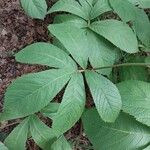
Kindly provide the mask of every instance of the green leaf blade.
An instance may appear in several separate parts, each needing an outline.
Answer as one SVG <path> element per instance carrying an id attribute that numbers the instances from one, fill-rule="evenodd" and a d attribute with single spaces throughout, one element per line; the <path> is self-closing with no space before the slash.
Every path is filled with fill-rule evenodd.
<path id="1" fill-rule="evenodd" d="M 71 74 L 75 72 L 71 70 L 62 69 L 64 70 L 53 70 L 43 71 L 43 72 L 26 75 L 20 78 L 19 78 L 10 85 L 5 95 L 4 110 L 0 118 L 0 120 L 5 120 L 14 119 L 27 116 L 34 113 L 39 111 L 43 108 L 48 105 L 48 104 L 55 96 L 65 85 L 69 80 L 71 75 Z"/>
<path id="2" fill-rule="evenodd" d="M 91 109 L 84 113 L 83 117 L 82 118 L 83 124 L 85 131 L 85 132 L 92 143 L 94 147 L 94 150 L 99 150 L 99 148 L 102 150 L 121 150 L 125 149 L 132 150 L 142 149 L 144 147 L 149 143 L 150 139 L 150 129 L 146 126 L 141 124 L 131 117 L 126 114 L 120 114 L 120 115 L 115 122 L 116 123 L 110 124 L 112 123 L 106 123 L 101 120 L 96 110 L 97 109 Z M 107 144 L 106 142 L 107 140 Z"/>
<path id="3" fill-rule="evenodd" d="M 88 17 L 84 11 L 83 11 L 82 7 L 77 1 L 73 0 L 60 0 L 57 2 L 49 9 L 48 14 L 51 13 L 62 11 L 64 12 L 68 12 L 81 17 L 85 19 L 89 18 Z"/>
<path id="4" fill-rule="evenodd" d="M 150 29 L 149 31 L 150 27 L 150 22 L 148 17 L 144 10 L 138 9 L 136 11 L 136 17 L 134 21 L 133 22 L 133 28 L 135 31 L 139 39 L 145 46 L 150 47 Z"/>
<path id="5" fill-rule="evenodd" d="M 57 136 L 54 130 L 50 128 L 41 121 L 38 117 L 34 115 L 34 116 L 31 117 L 30 124 L 30 129 L 31 135 L 33 139 L 37 144 L 39 146 L 44 150 L 50 150 L 52 145 L 53 145 L 53 143 L 57 140 Z"/>
<path id="6" fill-rule="evenodd" d="M 74 125 L 80 118 L 83 112 L 85 104 L 85 92 L 83 79 L 82 74 L 78 73 L 73 75 L 68 85 L 64 94 L 63 99 L 59 107 L 58 111 L 54 117 L 52 118 L 53 122 L 52 127 L 54 130 L 58 132 L 58 134 L 62 134 L 64 133 Z"/>
<path id="7" fill-rule="evenodd" d="M 127 0 L 110 0 L 111 5 L 116 13 L 117 13 L 124 22 L 127 22 L 131 21 L 132 25 L 133 23 L 132 27 L 140 40 L 144 45 L 149 47 L 150 45 L 150 32 L 149 27 L 150 29 L 150 24 L 149 19 L 144 10 L 142 10 L 137 7 L 136 7 Z"/>
<path id="8" fill-rule="evenodd" d="M 47 5 L 45 0 L 21 0 L 21 4 L 25 11 L 30 17 L 40 19 L 44 19 L 46 14 L 47 14 Z"/>
<path id="9" fill-rule="evenodd" d="M 150 112 L 149 105 L 150 107 L 150 83 L 149 83 L 142 81 L 133 80 L 130 80 L 122 82 L 117 85 L 121 95 L 123 104 L 123 108 L 122 108 L 124 112 L 129 113 L 129 114 L 134 116 L 138 121 L 149 126 L 150 126 L 150 122 L 149 118 Z"/>
<path id="10" fill-rule="evenodd" d="M 104 121 L 107 122 L 114 122 L 118 116 L 121 109 L 122 104 L 121 99 L 121 97 L 117 88 L 114 84 L 104 77 L 94 72 L 86 72 L 86 79 L 92 95 L 93 99 L 99 114 Z"/>
<path id="11" fill-rule="evenodd" d="M 104 20 L 106 21 L 101 21 L 95 22 L 91 25 L 91 29 L 108 40 L 116 46 L 122 50 L 128 53 L 134 53 L 138 52 L 138 44 L 137 39 L 134 33 L 127 24 L 124 24 L 123 22 L 115 20 Z"/>
<path id="12" fill-rule="evenodd" d="M 90 15 L 90 19 L 93 19 L 104 13 L 112 10 L 109 4 L 109 1 L 107 0 L 99 0 L 95 3 L 94 7 L 93 7 Z"/>
<path id="13" fill-rule="evenodd" d="M 62 50 L 56 47 L 51 44 L 46 43 L 42 42 L 40 42 L 28 46 L 21 51 L 14 56 L 16 56 L 16 60 L 19 62 L 30 64 L 37 64 L 46 65 L 51 67 L 60 68 L 72 68 L 77 69 L 75 62 Z"/>
<path id="14" fill-rule="evenodd" d="M 5 144 L 8 148 L 8 149 L 13 150 L 26 150 L 26 142 L 28 134 L 29 128 L 29 122 L 30 118 L 25 118 L 27 119 L 23 120 L 23 122 L 20 122 L 22 123 L 18 125 L 8 136 L 5 140 L 4 142 Z"/>
<path id="15" fill-rule="evenodd" d="M 55 24 L 66 23 L 72 25 L 78 28 L 83 28 L 87 27 L 87 22 L 81 18 L 78 17 L 78 16 L 67 14 L 60 14 L 62 15 L 58 15 L 54 18 L 54 22 Z"/>
<path id="16" fill-rule="evenodd" d="M 72 56 L 77 62 L 81 67 L 86 68 L 88 59 L 88 55 L 87 53 L 88 47 L 86 38 L 82 38 L 85 37 L 85 33 L 84 30 L 78 30 L 80 29 L 72 25 L 67 24 L 63 23 L 65 24 L 54 24 L 49 26 L 49 30 L 64 46 L 70 53 Z"/>
<path id="17" fill-rule="evenodd" d="M 128 0 L 122 0 L 124 1 L 120 0 L 109 0 L 109 1 L 111 5 L 114 10 L 124 22 L 128 22 L 135 19 L 136 15 L 136 11 L 134 10 L 136 10 L 135 6 L 131 4 Z"/>
<path id="18" fill-rule="evenodd" d="M 86 33 L 86 39 L 87 37 L 89 51 L 88 52 L 89 56 L 89 60 L 93 68 L 97 68 L 101 67 L 110 66 L 114 64 L 116 60 L 118 54 L 114 46 L 109 42 L 102 37 L 93 32 L 89 30 L 87 30 Z M 98 70 L 96 70 L 100 73 L 105 75 L 109 75 L 112 70 L 111 68 L 108 69 Z"/>

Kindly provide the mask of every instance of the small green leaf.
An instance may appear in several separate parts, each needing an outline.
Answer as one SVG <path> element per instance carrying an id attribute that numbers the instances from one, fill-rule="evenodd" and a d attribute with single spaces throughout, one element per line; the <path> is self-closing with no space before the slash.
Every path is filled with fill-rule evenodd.
<path id="1" fill-rule="evenodd" d="M 150 46 L 150 29 L 149 31 L 150 25 L 149 19 L 148 17 L 144 11 L 145 10 L 142 10 L 136 7 L 127 0 L 110 0 L 111 5 L 116 13 L 119 15 L 121 19 L 125 22 L 131 21 L 131 23 L 133 27 L 132 27 L 136 33 L 138 37 L 144 45 L 149 46 Z"/>
<path id="2" fill-rule="evenodd" d="M 44 150 L 50 150 L 52 145 L 57 139 L 57 137 L 55 131 L 44 124 L 37 116 L 33 115 L 30 120 L 30 129 L 31 135 L 33 139 L 36 143 L 39 146 Z"/>
<path id="3" fill-rule="evenodd" d="M 78 73 L 72 76 L 70 81 L 68 85 L 64 94 L 63 99 L 59 107 L 58 111 L 54 117 L 52 119 L 53 121 L 52 128 L 60 134 L 60 135 L 64 133 L 74 125 L 80 118 L 84 109 L 85 103 L 85 94 L 84 83 L 83 79 L 82 74 Z"/>
<path id="4" fill-rule="evenodd" d="M 56 47 L 51 44 L 46 43 L 42 42 L 40 42 L 28 46 L 21 51 L 14 56 L 16 56 L 16 60 L 23 63 L 33 64 L 37 64 L 46 65 L 51 67 L 60 68 L 72 68 L 77 69 L 75 62 L 62 50 Z"/>
<path id="5" fill-rule="evenodd" d="M 138 44 L 137 39 L 134 33 L 128 25 L 120 21 L 114 20 L 104 20 L 106 21 L 101 21 L 95 22 L 91 25 L 91 29 L 108 40 L 114 44 L 116 46 L 122 50 L 128 53 L 134 53 L 138 52 Z"/>
<path id="6" fill-rule="evenodd" d="M 28 15 L 33 18 L 44 19 L 47 12 L 47 7 L 46 0 L 21 0 L 21 4 L 23 8 Z"/>
<path id="7" fill-rule="evenodd" d="M 81 67 L 86 68 L 88 59 L 88 55 L 87 53 L 88 47 L 86 38 L 84 38 L 86 33 L 85 34 L 84 30 L 78 30 L 80 29 L 72 25 L 66 24 L 52 24 L 54 25 L 50 25 L 49 28 L 50 32 L 59 40 L 70 53 L 77 62 Z"/>
<path id="8" fill-rule="evenodd" d="M 41 113 L 45 116 L 51 118 L 55 115 L 59 108 L 60 104 L 58 103 L 49 103 L 46 107 L 41 110 Z"/>
<path id="9" fill-rule="evenodd" d="M 109 4 L 109 1 L 107 0 L 98 0 L 95 4 L 93 8 L 92 9 L 90 16 L 90 19 L 93 19 L 104 13 L 112 10 L 112 9 Z"/>
<path id="10" fill-rule="evenodd" d="M 28 134 L 29 128 L 29 122 L 30 118 L 27 118 L 21 122 L 22 123 L 18 125 L 9 135 L 5 140 L 4 142 L 6 146 L 7 146 L 9 150 L 26 150 L 26 142 Z"/>
<path id="11" fill-rule="evenodd" d="M 119 70 L 119 77 L 120 81 L 131 80 L 138 80 L 145 81 L 149 81 L 149 76 L 147 68 L 142 66 L 127 66 L 129 67 L 125 66 L 127 67 L 120 67 Z M 132 56 L 128 56 L 127 61 L 127 63 L 144 63 L 145 59 L 145 57 L 143 56 L 138 56 L 130 55 Z"/>
<path id="12" fill-rule="evenodd" d="M 73 150 L 68 142 L 65 138 L 64 136 L 59 137 L 61 138 L 57 138 L 59 139 L 55 142 L 54 143 L 51 147 L 51 150 Z"/>
<path id="13" fill-rule="evenodd" d="M 48 105 L 48 104 L 62 88 L 63 88 L 70 78 L 71 74 L 75 72 L 71 70 L 62 69 L 64 70 L 57 70 L 53 69 L 53 70 L 44 71 L 39 73 L 35 73 L 27 75 L 25 75 L 20 78 L 19 78 L 12 83 L 7 90 L 5 97 L 4 106 L 4 110 L 1 116 L 0 115 L 0 120 L 6 120 L 18 118 L 27 116 L 34 113 L 39 111 L 43 108 Z"/>
<path id="14" fill-rule="evenodd" d="M 60 0 L 57 2 L 49 9 L 48 14 L 51 13 L 60 11 L 72 13 L 72 14 L 82 17 L 84 19 L 88 19 L 88 17 L 86 13 L 86 12 L 83 11 L 82 7 L 79 2 L 78 2 L 75 0 Z"/>
<path id="15" fill-rule="evenodd" d="M 135 31 L 139 39 L 145 46 L 150 47 L 150 29 L 149 31 L 150 27 L 150 23 L 149 19 L 144 10 L 137 9 L 139 10 L 136 11 L 137 13 L 135 20 L 133 22 L 133 28 Z M 149 49 L 148 51 L 150 51 Z"/>
<path id="16" fill-rule="evenodd" d="M 1 141 L 0 144 L 0 150 L 8 150 L 8 149 Z"/>
<path id="17" fill-rule="evenodd" d="M 90 140 L 94 147 L 94 150 L 140 150 L 148 144 L 149 144 L 150 138 L 150 129 L 146 126 L 141 124 L 128 115 L 122 113 L 115 122 L 116 123 L 106 123 L 101 120 L 96 110 L 94 109 L 92 109 L 85 112 L 82 119 L 85 132 Z"/>
<path id="18" fill-rule="evenodd" d="M 122 104 L 121 99 L 121 97 L 117 88 L 113 83 L 106 78 L 94 72 L 89 72 L 91 71 L 87 72 L 86 73 L 86 79 L 91 92 L 93 98 L 97 109 L 99 114 L 104 121 L 107 122 L 114 122 L 118 116 L 121 109 Z"/>
<path id="19" fill-rule="evenodd" d="M 124 112 L 129 113 L 129 114 L 134 116 L 138 121 L 142 122 L 142 123 L 147 125 L 150 126 L 150 118 L 149 120 L 150 112 L 150 108 L 149 110 L 150 102 L 150 83 L 145 82 L 141 81 L 133 80 L 128 80 L 130 81 L 125 81 L 118 84 L 118 88 L 120 92 L 122 99 L 123 104 L 123 108 L 122 108 Z"/>

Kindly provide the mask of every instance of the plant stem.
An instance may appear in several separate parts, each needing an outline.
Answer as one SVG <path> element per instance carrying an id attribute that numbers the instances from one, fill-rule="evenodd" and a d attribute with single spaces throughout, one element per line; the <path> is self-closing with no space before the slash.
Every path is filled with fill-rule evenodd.
<path id="1" fill-rule="evenodd" d="M 119 64 L 107 66 L 90 69 L 94 71 L 97 70 L 105 69 L 110 68 L 124 67 L 129 67 L 133 66 L 138 67 L 145 67 L 150 66 L 150 63 L 122 63 L 124 64 Z M 78 72 L 82 73 L 86 71 L 87 70 L 89 69 L 83 70 L 85 69 L 78 70 L 80 71 Z"/>
<path id="2" fill-rule="evenodd" d="M 97 70 L 111 68 L 124 67 L 132 67 L 130 66 L 140 67 L 138 66 L 145 67 L 150 66 L 150 63 L 122 63 L 124 64 L 119 64 L 107 66 L 95 68 L 93 68 L 93 70 Z"/>

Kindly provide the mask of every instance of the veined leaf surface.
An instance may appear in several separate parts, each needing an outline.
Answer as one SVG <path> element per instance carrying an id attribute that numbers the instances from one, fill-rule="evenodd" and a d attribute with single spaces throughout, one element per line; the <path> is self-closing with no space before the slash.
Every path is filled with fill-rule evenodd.
<path id="1" fill-rule="evenodd" d="M 127 80 L 129 81 L 125 81 L 118 84 L 118 88 L 120 92 L 122 99 L 123 104 L 123 108 L 122 108 L 124 112 L 129 113 L 129 114 L 134 116 L 138 121 L 142 122 L 142 123 L 147 125 L 150 126 L 150 118 L 149 120 L 150 112 L 150 83 L 148 83 L 143 81 L 131 80 Z"/>
<path id="2" fill-rule="evenodd" d="M 51 44 L 46 43 L 42 42 L 37 43 L 33 44 L 32 44 L 28 46 L 15 55 L 17 61 L 24 63 L 31 64 L 37 64 L 46 65 L 51 67 L 60 68 L 72 68 L 77 69 L 75 62 L 62 50 Z"/>
<path id="3" fill-rule="evenodd" d="M 47 12 L 47 7 L 46 0 L 21 0 L 21 4 L 25 11 L 29 16 L 33 18 L 44 19 Z"/>
<path id="4" fill-rule="evenodd" d="M 72 76 L 66 89 L 64 94 L 63 99 L 59 107 L 58 111 L 54 117 L 52 118 L 53 122 L 52 128 L 56 131 L 61 135 L 62 134 L 71 128 L 80 118 L 83 112 L 85 105 L 85 94 L 84 83 L 83 79 L 82 74 L 78 73 Z"/>
<path id="5" fill-rule="evenodd" d="M 85 132 L 92 143 L 94 147 L 94 150 L 135 150 L 144 148 L 149 143 L 150 139 L 150 129 L 146 126 L 141 124 L 134 119 L 130 116 L 122 113 L 115 122 L 116 123 L 106 123 L 101 120 L 95 108 L 90 110 L 86 111 L 83 116 L 82 119 L 85 131 Z M 107 144 L 106 142 L 107 140 Z"/>
<path id="6" fill-rule="evenodd" d="M 93 22 L 95 23 L 91 24 L 91 29 L 108 40 L 115 45 L 115 46 L 128 53 L 134 53 L 138 52 L 138 44 L 137 39 L 135 34 L 130 27 L 126 24 L 120 21 L 115 20 L 111 19 L 113 20 L 108 20 Z"/>
<path id="7" fill-rule="evenodd" d="M 121 109 L 122 104 L 121 99 L 121 97 L 117 88 L 113 83 L 106 78 L 101 75 L 98 74 L 94 72 L 89 71 L 84 75 L 86 75 L 86 79 L 89 87 L 95 104 L 99 114 L 104 121 L 107 122 L 114 122 L 118 116 Z"/>
<path id="8" fill-rule="evenodd" d="M 30 120 L 30 129 L 31 135 L 33 139 L 37 144 L 39 146 L 44 150 L 50 150 L 53 143 L 57 140 L 57 136 L 54 130 L 50 128 L 41 121 L 37 116 L 33 115 Z"/>
<path id="9" fill-rule="evenodd" d="M 44 71 L 39 73 L 35 73 L 23 76 L 14 81 L 9 87 L 5 95 L 4 109 L 2 115 L 0 116 L 0 120 L 6 120 L 18 118 L 27 116 L 34 113 L 39 111 L 43 108 L 48 105 L 48 104 L 62 88 L 63 88 L 70 78 L 71 74 L 75 71 L 62 69 L 58 70 L 53 69 L 53 70 Z"/>
<path id="10" fill-rule="evenodd" d="M 29 128 L 29 124 L 30 118 L 31 117 L 27 118 L 24 120 L 15 128 L 14 129 L 8 136 L 5 140 L 4 142 L 6 146 L 7 146 L 9 150 L 26 150 L 26 144 Z"/>

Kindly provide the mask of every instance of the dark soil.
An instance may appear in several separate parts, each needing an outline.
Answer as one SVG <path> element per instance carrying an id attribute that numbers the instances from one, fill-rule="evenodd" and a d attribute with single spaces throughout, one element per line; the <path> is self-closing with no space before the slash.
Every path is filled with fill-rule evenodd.
<path id="1" fill-rule="evenodd" d="M 48 32 L 47 28 L 48 24 L 52 23 L 53 17 L 54 16 L 47 16 L 47 18 L 43 21 L 32 19 L 28 17 L 27 16 L 22 9 L 20 5 L 19 0 L 0 0 L 0 112 L 2 111 L 2 107 L 4 99 L 4 94 L 6 91 L 6 89 L 11 82 L 18 77 L 24 74 L 41 71 L 42 70 L 46 68 L 39 66 L 26 65 L 18 63 L 15 61 L 14 54 L 26 46 L 34 42 L 42 41 L 47 42 L 51 42 L 51 38 L 48 36 Z M 67 134 L 66 132 L 66 138 L 71 141 L 74 142 L 77 140 L 79 144 L 89 145 L 89 144 L 88 140 L 84 137 L 84 133 L 82 132 L 82 128 L 81 123 L 77 123 Z M 1 132 L 0 133 L 0 141 L 2 140 L 2 136 L 5 136 L 4 137 L 11 132 L 13 128 L 17 125 L 18 120 L 14 120 L 16 121 L 12 121 L 4 122 L 0 127 Z M 32 140 L 28 140 L 27 145 L 29 150 L 39 150 L 39 149 Z M 83 149 L 83 150 L 87 148 L 82 148 L 76 147 L 75 150 L 79 149 L 79 150 Z M 57 98 L 61 98 L 61 92 L 57 97 Z M 53 3 L 49 1 L 49 3 L 48 1 L 49 6 Z M 86 95 L 91 99 L 91 98 L 90 94 Z"/>

